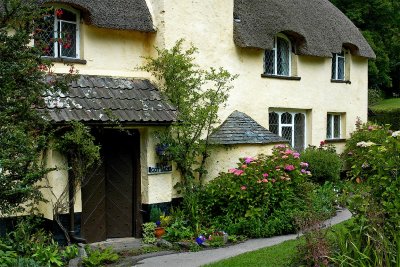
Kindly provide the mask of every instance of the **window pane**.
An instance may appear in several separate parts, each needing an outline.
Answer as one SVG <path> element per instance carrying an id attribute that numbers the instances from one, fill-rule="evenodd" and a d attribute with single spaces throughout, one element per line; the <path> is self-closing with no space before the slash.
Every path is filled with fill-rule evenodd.
<path id="1" fill-rule="evenodd" d="M 76 24 L 74 24 L 66 22 L 61 22 L 60 25 L 60 33 L 61 41 L 59 44 L 60 49 L 62 58 L 63 57 L 70 57 L 75 58 L 76 56 Z"/>
<path id="2" fill-rule="evenodd" d="M 286 127 L 282 127 L 282 137 L 288 140 L 289 140 L 290 144 L 293 145 L 292 138 L 292 127 L 290 126 L 284 126 Z"/>
<path id="3" fill-rule="evenodd" d="M 279 128 L 278 130 L 279 122 L 279 115 L 277 113 L 273 112 L 271 113 L 269 113 L 269 131 L 273 132 L 271 133 L 279 134 Z"/>
<path id="4" fill-rule="evenodd" d="M 336 66 L 337 54 L 333 54 L 332 61 L 332 72 L 331 79 L 336 80 Z"/>
<path id="5" fill-rule="evenodd" d="M 274 57 L 275 53 L 274 50 L 266 50 L 265 53 L 264 64 L 264 68 L 265 74 L 275 74 L 274 69 Z"/>
<path id="6" fill-rule="evenodd" d="M 289 68 L 290 62 L 289 64 L 290 58 L 289 43 L 287 40 L 278 37 L 277 40 L 277 74 L 280 75 L 289 76 Z"/>
<path id="7" fill-rule="evenodd" d="M 340 115 L 334 115 L 334 138 L 340 138 Z"/>
<path id="8" fill-rule="evenodd" d="M 332 116 L 333 115 L 329 114 L 327 116 L 327 139 L 332 139 Z"/>
<path id="9" fill-rule="evenodd" d="M 281 117 L 281 123 L 284 124 L 292 124 L 292 115 L 290 113 L 286 112 L 282 114 Z"/>
<path id="10" fill-rule="evenodd" d="M 295 116 L 294 121 L 295 119 L 294 132 L 294 146 L 295 150 L 299 151 L 303 151 L 305 147 L 305 115 L 300 113 L 296 113 Z"/>
<path id="11" fill-rule="evenodd" d="M 55 35 L 54 28 L 54 16 L 53 14 L 49 14 L 45 16 L 44 16 L 43 20 L 38 23 L 38 28 L 36 29 L 35 42 L 35 46 L 40 48 L 43 52 L 44 57 L 45 56 L 51 56 L 51 57 L 55 56 L 54 51 L 54 39 Z"/>
<path id="12" fill-rule="evenodd" d="M 338 71 L 337 78 L 339 80 L 344 80 L 345 72 L 344 74 L 345 61 L 344 57 L 338 57 L 338 68 L 337 73 Z"/>

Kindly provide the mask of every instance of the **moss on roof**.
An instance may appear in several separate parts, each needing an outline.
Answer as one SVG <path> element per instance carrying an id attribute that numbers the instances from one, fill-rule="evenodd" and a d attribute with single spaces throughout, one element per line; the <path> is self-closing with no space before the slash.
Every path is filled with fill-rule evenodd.
<path id="1" fill-rule="evenodd" d="M 331 57 L 333 53 L 339 53 L 343 46 L 351 50 L 352 54 L 369 58 L 375 58 L 374 52 L 358 29 L 343 13 L 327 0 L 234 0 L 234 41 L 238 46 L 265 49 L 272 49 L 274 36 L 278 33 L 282 32 L 292 39 L 295 45 L 296 54 L 305 55 L 327 57 Z"/>

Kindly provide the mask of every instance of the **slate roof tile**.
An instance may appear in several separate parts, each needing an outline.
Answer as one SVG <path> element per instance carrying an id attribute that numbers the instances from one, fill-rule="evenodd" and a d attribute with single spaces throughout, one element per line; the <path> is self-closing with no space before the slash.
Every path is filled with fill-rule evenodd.
<path id="1" fill-rule="evenodd" d="M 140 124 L 144 122 L 159 123 L 171 123 L 177 120 L 177 110 L 168 101 L 163 99 L 157 89 L 148 80 L 138 80 L 85 75 L 80 75 L 79 78 L 71 83 L 68 92 L 64 93 L 58 92 L 51 95 L 45 95 L 46 108 L 42 109 L 48 111 L 51 120 L 55 122 L 65 122 L 73 120 L 89 122 L 109 122 L 115 120 L 120 122 Z"/>
<path id="2" fill-rule="evenodd" d="M 246 114 L 238 111 L 234 111 L 209 138 L 211 144 L 229 145 L 242 144 L 257 144 L 280 143 L 287 143 L 287 140 L 271 132 L 263 127 Z"/>

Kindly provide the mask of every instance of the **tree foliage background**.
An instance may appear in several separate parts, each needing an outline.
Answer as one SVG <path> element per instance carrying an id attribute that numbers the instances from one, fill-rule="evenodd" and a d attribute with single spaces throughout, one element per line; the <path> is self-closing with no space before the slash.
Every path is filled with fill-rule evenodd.
<path id="1" fill-rule="evenodd" d="M 369 88 L 378 88 L 384 91 L 387 96 L 391 96 L 391 92 L 400 93 L 400 0 L 329 0 L 345 14 L 346 14 L 361 31 L 375 52 L 377 56 L 376 60 L 369 60 Z"/>
<path id="2" fill-rule="evenodd" d="M 33 1 L 25 0 L 3 0 L 0 4 L 0 214 L 5 214 L 16 211 L 21 208 L 20 204 L 29 201 L 39 200 L 41 196 L 37 182 L 42 179 L 44 175 L 50 171 L 43 163 L 44 152 L 48 143 L 51 131 L 49 121 L 45 119 L 44 113 L 39 112 L 37 108 L 44 105 L 43 96 L 45 92 L 53 92 L 57 90 L 66 90 L 69 76 L 58 77 L 49 73 L 50 64 L 41 57 L 42 52 L 40 45 L 32 46 L 32 41 L 35 37 L 36 24 L 46 10 L 39 8 Z"/>

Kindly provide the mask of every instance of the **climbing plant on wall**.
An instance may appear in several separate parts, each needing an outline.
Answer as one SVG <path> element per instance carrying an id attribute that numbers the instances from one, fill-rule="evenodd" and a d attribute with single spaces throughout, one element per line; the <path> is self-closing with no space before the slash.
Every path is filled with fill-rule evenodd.
<path id="1" fill-rule="evenodd" d="M 216 69 L 212 67 L 208 70 L 201 69 L 195 62 L 195 56 L 198 51 L 194 46 L 184 49 L 184 42 L 181 38 L 171 49 L 161 49 L 157 48 L 158 55 L 156 58 L 146 57 L 146 63 L 141 69 L 152 73 L 154 77 L 159 80 L 159 87 L 163 93 L 178 110 L 178 121 L 168 128 L 168 130 L 159 134 L 160 143 L 165 144 L 166 152 L 175 163 L 181 175 L 182 181 L 182 185 L 190 187 L 194 183 L 201 181 L 203 176 L 206 172 L 205 167 L 205 161 L 209 154 L 209 145 L 208 138 L 212 131 L 219 121 L 218 116 L 219 108 L 225 105 L 228 97 L 228 92 L 231 87 L 231 83 L 236 77 L 223 68 Z"/>

